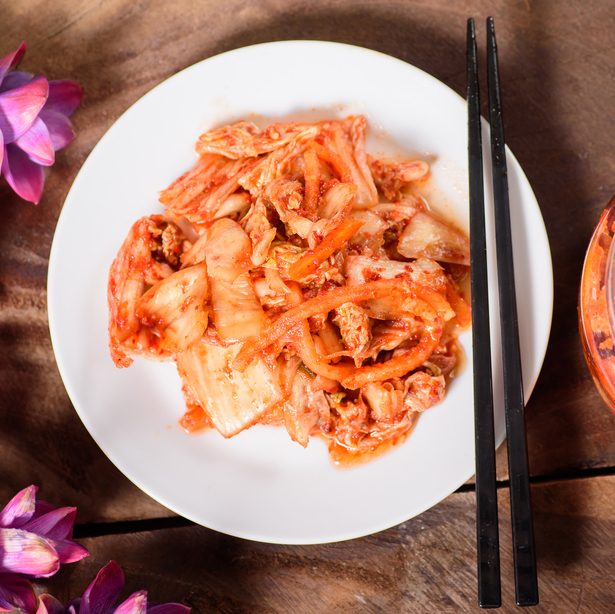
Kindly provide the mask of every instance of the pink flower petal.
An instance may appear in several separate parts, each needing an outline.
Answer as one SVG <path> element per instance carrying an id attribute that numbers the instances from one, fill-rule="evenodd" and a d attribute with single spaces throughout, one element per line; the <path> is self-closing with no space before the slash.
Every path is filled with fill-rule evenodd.
<path id="1" fill-rule="evenodd" d="M 108 614 L 112 611 L 112 607 L 122 590 L 124 585 L 124 575 L 122 570 L 116 561 L 111 561 L 101 569 L 83 594 L 79 609 L 79 614 Z"/>
<path id="2" fill-rule="evenodd" d="M 22 71 L 11 71 L 6 75 L 4 79 L 0 84 L 0 92 L 2 92 L 19 87 L 28 83 L 34 78 L 34 75 L 30 73 Z"/>
<path id="3" fill-rule="evenodd" d="M 53 147 L 56 151 L 68 145 L 74 139 L 75 135 L 71 122 L 66 116 L 56 111 L 51 111 L 44 108 L 41 112 L 39 116 L 45 123 L 48 129 Z"/>
<path id="4" fill-rule="evenodd" d="M 15 51 L 0 59 L 0 82 L 11 67 L 16 67 L 19 63 L 24 55 L 26 50 L 26 46 L 25 42 L 22 42 Z"/>
<path id="5" fill-rule="evenodd" d="M 41 594 L 39 600 L 39 605 L 36 614 L 64 614 L 65 610 L 62 604 L 54 597 L 48 594 Z"/>
<path id="6" fill-rule="evenodd" d="M 28 83 L 17 88 L 0 93 L 0 131 L 4 133 L 5 143 L 11 143 L 30 128 L 47 99 L 49 88 L 47 80 L 43 77 L 37 77 Z"/>
<path id="7" fill-rule="evenodd" d="M 53 80 L 49 82 L 49 94 L 48 99 L 45 105 L 45 110 L 55 111 L 67 116 L 71 115 L 79 105 L 82 99 L 84 91 L 81 85 L 75 81 L 71 80 Z"/>
<path id="8" fill-rule="evenodd" d="M 0 574 L 0 611 L 5 610 L 11 612 L 17 611 L 21 612 L 34 613 L 36 610 L 36 596 L 33 588 L 30 582 L 25 578 L 12 574 Z"/>
<path id="9" fill-rule="evenodd" d="M 132 594 L 113 611 L 113 614 L 146 614 L 147 610 L 147 595 L 146 591 L 139 591 Z"/>
<path id="10" fill-rule="evenodd" d="M 71 537 L 77 511 L 75 507 L 58 508 L 32 519 L 25 524 L 22 528 L 31 532 L 56 540 L 64 540 Z"/>
<path id="11" fill-rule="evenodd" d="M 50 542 L 41 536 L 20 529 L 4 528 L 0 530 L 0 571 L 5 571 L 24 574 L 37 577 L 49 577 L 58 571 L 60 564 L 58 554 Z"/>
<path id="12" fill-rule="evenodd" d="M 35 509 L 35 500 L 38 487 L 32 485 L 17 493 L 7 504 L 0 513 L 0 526 L 5 527 L 19 527 L 27 522 L 33 516 Z"/>
<path id="13" fill-rule="evenodd" d="M 190 614 L 191 608 L 182 604 L 176 603 L 168 603 L 155 606 L 149 607 L 146 614 Z"/>
<path id="14" fill-rule="evenodd" d="M 79 561 L 89 555 L 88 550 L 82 546 L 70 540 L 76 516 L 76 508 L 72 507 L 65 507 L 63 508 L 53 509 L 45 514 L 33 518 L 21 528 L 40 535 L 50 540 L 56 551 L 59 557 L 61 564 Z"/>
<path id="15" fill-rule="evenodd" d="M 35 509 L 34 514 L 32 518 L 37 518 L 44 514 L 48 513 L 56 509 L 56 507 L 48 502 L 41 500 L 37 500 L 35 505 Z"/>
<path id="16" fill-rule="evenodd" d="M 72 563 L 81 560 L 89 555 L 89 552 L 86 548 L 75 542 L 67 540 L 58 541 L 50 540 L 55 549 L 58 554 L 61 564 Z"/>
<path id="17" fill-rule="evenodd" d="M 1 172 L 13 190 L 22 198 L 37 205 L 41 197 L 44 184 L 44 175 L 43 168 L 34 162 L 22 151 L 17 147 L 12 144 L 6 147 Z"/>
<path id="18" fill-rule="evenodd" d="M 32 161 L 44 166 L 51 166 L 55 160 L 55 153 L 47 126 L 40 117 L 37 117 L 31 127 L 18 138 L 14 141 L 14 145 L 18 146 L 21 150 L 26 152 Z"/>

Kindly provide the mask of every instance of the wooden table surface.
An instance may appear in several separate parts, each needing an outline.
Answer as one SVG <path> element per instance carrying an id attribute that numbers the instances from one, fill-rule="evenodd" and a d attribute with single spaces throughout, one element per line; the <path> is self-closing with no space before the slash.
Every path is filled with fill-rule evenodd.
<path id="1" fill-rule="evenodd" d="M 79 594 L 101 564 L 114 557 L 125 569 L 129 588 L 149 588 L 153 600 L 182 600 L 198 612 L 458 612 L 475 610 L 474 492 L 471 482 L 423 515 L 379 534 L 343 543 L 309 547 L 274 546 L 232 538 L 185 522 L 138 490 L 108 461 L 85 430 L 70 403 L 57 370 L 48 332 L 46 308 L 46 273 L 52 236 L 66 193 L 88 153 L 118 116 L 153 86 L 192 63 L 230 49 L 264 41 L 305 38 L 342 41 L 383 51 L 421 67 L 463 94 L 465 21 L 471 14 L 481 21 L 493 11 L 497 22 L 508 143 L 526 171 L 541 206 L 551 244 L 555 281 L 555 300 L 552 333 L 544 368 L 526 411 L 541 590 L 540 612 L 608 612 L 615 599 L 615 420 L 598 395 L 584 364 L 577 332 L 576 299 L 584 251 L 601 210 L 615 191 L 615 158 L 611 144 L 615 103 L 615 6 L 608 0 L 531 0 L 506 2 L 427 0 L 264 0 L 188 1 L 3 0 L 1 56 L 26 39 L 29 48 L 23 68 L 55 78 L 70 77 L 82 82 L 87 96 L 74 118 L 78 139 L 58 157 L 48 177 L 45 195 L 37 207 L 19 201 L 2 182 L 0 186 L 0 471 L 0 502 L 30 483 L 40 484 L 45 498 L 57 504 L 79 506 L 77 534 L 93 554 L 85 562 L 65 568 L 46 585 L 61 597 Z M 505 451 L 498 452 L 505 611 L 513 611 Z"/>

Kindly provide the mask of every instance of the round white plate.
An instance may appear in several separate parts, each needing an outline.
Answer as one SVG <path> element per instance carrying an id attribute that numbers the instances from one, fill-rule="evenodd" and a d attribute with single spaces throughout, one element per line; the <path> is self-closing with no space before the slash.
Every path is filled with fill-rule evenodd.
<path id="1" fill-rule="evenodd" d="M 140 216 L 161 210 L 156 194 L 195 162 L 194 144 L 199 134 L 208 128 L 255 114 L 273 119 L 361 113 L 367 115 L 372 135 L 389 134 L 402 149 L 431 159 L 436 191 L 431 198 L 467 225 L 466 107 L 463 99 L 439 81 L 411 65 L 373 51 L 336 43 L 292 41 L 265 44 L 236 50 L 202 61 L 160 84 L 123 114 L 96 146 L 79 173 L 64 204 L 51 251 L 48 282 L 49 324 L 58 365 L 70 398 L 90 434 L 115 465 L 140 488 L 172 510 L 203 525 L 228 534 L 266 542 L 304 544 L 345 540 L 388 528 L 421 513 L 451 493 L 474 474 L 473 405 L 470 334 L 461 337 L 467 356 L 467 367 L 451 387 L 445 401 L 422 416 L 413 434 L 403 445 L 365 465 L 340 470 L 330 462 L 324 443 L 314 438 L 305 450 L 290 440 L 284 429 L 258 426 L 226 441 L 214 431 L 188 437 L 176 424 L 185 409 L 175 366 L 137 359 L 131 369 L 116 370 L 107 352 L 107 271 L 130 226 Z M 527 397 L 536 382 L 547 345 L 552 311 L 552 274 L 550 252 L 541 213 L 527 179 L 511 153 L 508 158 L 522 357 Z M 493 342 L 495 392 L 501 394 L 499 342 Z M 499 404 L 496 413 L 496 436 L 499 444 L 504 438 L 503 412 Z M 494 290 L 492 309 L 498 306 Z M 484 142 L 489 142 L 485 123 Z"/>

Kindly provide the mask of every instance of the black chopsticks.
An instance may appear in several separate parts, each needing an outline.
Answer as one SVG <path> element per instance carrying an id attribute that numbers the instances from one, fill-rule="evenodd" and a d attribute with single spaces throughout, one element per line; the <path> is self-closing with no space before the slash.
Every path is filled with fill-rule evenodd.
<path id="1" fill-rule="evenodd" d="M 490 16 L 487 22 L 488 86 L 496 243 L 502 349 L 504 396 L 507 435 L 516 603 L 522 606 L 538 604 L 538 591 L 524 414 L 524 402 L 517 315 L 504 132 L 494 22 Z M 480 607 L 500 607 L 501 600 L 498 525 L 493 417 L 493 400 L 490 343 L 481 129 L 477 53 L 474 20 L 469 18 L 467 33 L 467 76 L 471 257 L 471 286 L 472 294 L 476 467 L 478 600 Z"/>
<path id="2" fill-rule="evenodd" d="M 477 52 L 474 21 L 469 19 L 467 28 L 467 86 L 470 219 L 471 259 L 471 284 L 475 421 L 476 485 L 478 593 L 478 602 L 481 607 L 500 607 L 501 600 L 498 519 L 492 382 L 485 223 L 481 126 Z"/>

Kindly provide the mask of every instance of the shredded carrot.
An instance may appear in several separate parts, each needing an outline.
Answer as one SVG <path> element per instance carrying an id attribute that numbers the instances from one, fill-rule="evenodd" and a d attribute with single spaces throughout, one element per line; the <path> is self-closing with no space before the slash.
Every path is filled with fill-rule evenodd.
<path id="1" fill-rule="evenodd" d="M 305 187 L 303 207 L 306 217 L 316 221 L 318 214 L 318 207 L 320 183 L 320 163 L 317 155 L 313 148 L 308 148 L 304 153 L 304 163 L 305 167 L 304 172 Z"/>
<path id="2" fill-rule="evenodd" d="M 289 268 L 289 276 L 296 281 L 300 280 L 316 270 L 318 266 L 344 245 L 357 231 L 364 223 L 360 220 L 347 218 L 338 226 L 327 235 L 314 249 L 310 250 L 305 254 Z"/>

